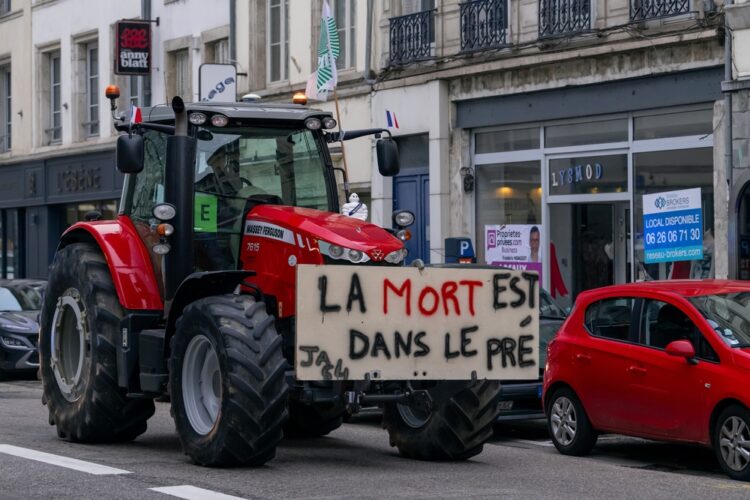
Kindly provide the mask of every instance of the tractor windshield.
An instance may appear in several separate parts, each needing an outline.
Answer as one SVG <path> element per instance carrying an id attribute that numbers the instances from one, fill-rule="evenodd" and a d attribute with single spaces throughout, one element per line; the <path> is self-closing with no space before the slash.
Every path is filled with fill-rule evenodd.
<path id="1" fill-rule="evenodd" d="M 255 195 L 264 195 L 264 199 L 275 199 L 278 204 L 324 210 L 329 210 L 329 196 L 326 179 L 326 165 L 320 144 L 309 129 L 231 127 L 218 128 L 198 128 L 196 135 L 198 140 L 195 169 L 195 221 L 196 240 L 199 260 L 198 267 L 205 269 L 233 268 L 237 255 L 219 259 L 215 251 L 201 252 L 202 243 L 207 240 L 208 248 L 215 246 L 217 240 L 228 240 L 228 247 L 234 249 L 238 244 L 249 199 Z M 201 265 L 200 253 L 213 254 L 210 264 Z"/>

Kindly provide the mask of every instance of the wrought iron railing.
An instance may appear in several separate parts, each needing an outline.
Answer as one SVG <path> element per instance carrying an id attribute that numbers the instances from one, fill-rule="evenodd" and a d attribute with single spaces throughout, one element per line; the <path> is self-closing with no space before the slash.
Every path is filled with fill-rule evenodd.
<path id="1" fill-rule="evenodd" d="M 506 45 L 507 19 L 507 0 L 476 0 L 463 3 L 460 6 L 461 40 L 461 51 L 467 51 L 501 47 Z"/>
<path id="2" fill-rule="evenodd" d="M 434 41 L 434 9 L 413 14 L 390 18 L 390 65 L 401 65 L 416 61 L 432 58 L 432 45 Z"/>
<path id="3" fill-rule="evenodd" d="M 689 13 L 690 9 L 690 0 L 630 0 L 630 19 L 636 21 L 673 16 Z"/>
<path id="4" fill-rule="evenodd" d="M 591 21 L 591 0 L 540 0 L 539 5 L 539 38 L 567 35 L 578 33 L 589 30 Z"/>

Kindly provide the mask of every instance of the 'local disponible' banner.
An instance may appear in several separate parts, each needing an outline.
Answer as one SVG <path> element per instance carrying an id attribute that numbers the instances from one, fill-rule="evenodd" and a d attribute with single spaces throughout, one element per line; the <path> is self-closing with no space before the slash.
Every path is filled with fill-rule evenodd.
<path id="1" fill-rule="evenodd" d="M 150 23 L 146 21 L 120 21 L 116 23 L 115 74 L 124 75 L 150 75 L 151 67 L 150 65 L 151 41 Z"/>
<path id="2" fill-rule="evenodd" d="M 485 225 L 485 262 L 490 265 L 519 270 L 531 270 L 539 272 L 541 280 L 542 264 L 542 251 L 540 242 L 542 225 L 532 225 L 509 224 L 505 225 Z"/>
<path id="3" fill-rule="evenodd" d="M 650 263 L 697 260 L 703 260 L 703 217 L 701 205 L 701 192 L 699 187 L 691 189 L 657 193 L 643 195 L 644 246 L 645 262 Z"/>

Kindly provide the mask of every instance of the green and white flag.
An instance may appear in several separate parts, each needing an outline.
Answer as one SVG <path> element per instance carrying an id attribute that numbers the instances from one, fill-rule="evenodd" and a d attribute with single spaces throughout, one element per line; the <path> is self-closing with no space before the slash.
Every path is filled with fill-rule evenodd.
<path id="1" fill-rule="evenodd" d="M 340 45 L 337 27 L 327 0 L 324 0 L 322 13 L 321 24 L 320 40 L 318 52 L 318 65 L 317 69 L 311 76 L 307 82 L 306 93 L 309 99 L 323 101 L 327 100 L 329 93 L 334 90 L 337 83 L 337 77 L 336 60 L 340 52 Z"/>

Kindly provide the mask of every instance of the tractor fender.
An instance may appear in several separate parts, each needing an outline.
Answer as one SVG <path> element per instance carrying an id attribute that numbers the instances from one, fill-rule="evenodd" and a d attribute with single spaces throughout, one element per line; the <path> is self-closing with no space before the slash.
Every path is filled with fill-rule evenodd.
<path id="1" fill-rule="evenodd" d="M 196 272 L 191 274 L 180 283 L 168 311 L 165 342 L 164 344 L 165 354 L 169 352 L 170 340 L 175 331 L 175 326 L 184 309 L 191 303 L 199 299 L 215 295 L 230 294 L 247 278 L 255 275 L 255 271 L 241 270 L 228 270 L 224 271 Z"/>
<path id="2" fill-rule="evenodd" d="M 70 244 L 80 242 L 89 242 L 96 243 L 103 253 L 109 268 L 119 301 L 123 308 L 130 310 L 163 310 L 163 302 L 148 253 L 130 219 L 124 216 L 120 216 L 115 220 L 78 222 L 64 232 L 58 245 L 58 251 Z"/>

